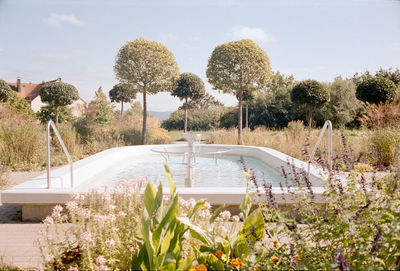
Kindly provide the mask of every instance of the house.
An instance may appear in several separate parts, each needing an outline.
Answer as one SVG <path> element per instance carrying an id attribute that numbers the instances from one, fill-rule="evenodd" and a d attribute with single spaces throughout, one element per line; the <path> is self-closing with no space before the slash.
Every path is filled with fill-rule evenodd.
<path id="1" fill-rule="evenodd" d="M 54 82 L 61 82 L 61 77 L 54 80 L 37 84 L 29 83 L 22 83 L 20 78 L 18 77 L 16 83 L 8 83 L 11 89 L 17 93 L 18 97 L 26 100 L 30 105 L 32 110 L 36 113 L 40 111 L 42 107 L 46 105 L 46 103 L 42 102 L 40 97 L 39 92 L 45 83 Z M 71 114 L 76 117 L 80 117 L 84 114 L 87 107 L 87 102 L 80 97 L 79 99 L 67 107 Z"/>

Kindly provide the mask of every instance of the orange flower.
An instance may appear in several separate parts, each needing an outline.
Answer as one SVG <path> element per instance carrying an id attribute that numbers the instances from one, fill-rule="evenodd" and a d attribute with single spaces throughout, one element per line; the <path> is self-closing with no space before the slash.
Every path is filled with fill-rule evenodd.
<path id="1" fill-rule="evenodd" d="M 191 268 L 187 271 L 196 271 L 196 269 L 195 268 Z"/>
<path id="2" fill-rule="evenodd" d="M 279 258 L 275 257 L 277 256 L 273 256 L 269 259 L 275 264 L 279 262 Z"/>
<path id="3" fill-rule="evenodd" d="M 215 252 L 215 256 L 220 259 L 222 258 L 223 254 L 223 252 L 219 250 Z"/>
<path id="4" fill-rule="evenodd" d="M 203 264 L 201 264 L 197 266 L 196 271 L 207 271 L 207 267 Z"/>
<path id="5" fill-rule="evenodd" d="M 279 244 L 278 241 L 275 240 L 273 243 L 274 243 L 274 247 L 277 248 L 279 248 Z"/>
<path id="6" fill-rule="evenodd" d="M 242 268 L 243 266 L 243 261 L 239 258 L 235 258 L 233 259 L 232 260 L 232 264 L 234 267 L 238 267 Z"/>
<path id="7" fill-rule="evenodd" d="M 256 267 L 255 270 L 257 271 L 261 271 L 261 268 L 260 267 Z"/>
<path id="8" fill-rule="evenodd" d="M 297 261 L 300 262 L 302 260 L 300 256 L 298 255 L 295 256 Z"/>
<path id="9" fill-rule="evenodd" d="M 291 243 L 291 247 L 294 247 L 296 245 L 293 243 Z"/>

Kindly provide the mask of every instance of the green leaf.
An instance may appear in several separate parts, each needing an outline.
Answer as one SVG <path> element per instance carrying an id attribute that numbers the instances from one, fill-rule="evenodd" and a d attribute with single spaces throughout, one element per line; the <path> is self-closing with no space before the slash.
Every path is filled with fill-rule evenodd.
<path id="1" fill-rule="evenodd" d="M 238 257 L 244 258 L 251 252 L 251 248 L 249 240 L 253 246 L 257 241 L 261 241 L 264 237 L 265 223 L 264 218 L 260 209 L 257 209 L 248 216 L 240 230 L 238 234 L 237 239 L 233 246 L 235 251 L 235 255 Z"/>
<path id="2" fill-rule="evenodd" d="M 141 221 L 142 223 L 142 232 L 144 243 L 145 246 L 147 251 L 149 262 L 149 269 L 153 269 L 155 259 L 153 258 L 154 252 L 154 250 L 152 240 L 152 233 L 150 229 L 150 219 L 146 211 L 144 211 Z"/>
<path id="3" fill-rule="evenodd" d="M 169 263 L 169 264 L 161 266 L 162 267 L 158 270 L 163 271 L 175 271 L 175 265 L 176 267 L 175 263 Z"/>
<path id="4" fill-rule="evenodd" d="M 178 198 L 176 195 L 171 202 L 168 209 L 166 213 L 159 224 L 156 228 L 153 235 L 153 243 L 155 244 L 159 244 L 159 242 L 160 238 L 165 226 L 175 218 L 178 210 Z"/>
<path id="5" fill-rule="evenodd" d="M 215 220 L 219 215 L 226 207 L 226 205 L 224 204 L 220 206 L 213 212 L 213 213 L 210 219 L 210 224 L 214 223 Z"/>
<path id="6" fill-rule="evenodd" d="M 198 201 L 197 201 L 193 209 L 187 216 L 189 219 L 194 215 L 196 211 L 201 210 L 204 208 L 206 201 L 206 199 L 202 199 Z"/>
<path id="7" fill-rule="evenodd" d="M 244 199 L 240 205 L 240 207 L 239 207 L 243 214 L 243 218 L 245 221 L 250 211 L 252 205 L 250 196 L 249 195 L 248 189 L 246 189 L 246 195 Z"/>
<path id="8" fill-rule="evenodd" d="M 190 256 L 188 257 L 187 258 L 183 260 L 183 262 L 179 264 L 177 269 L 175 270 L 180 271 L 184 271 L 188 270 L 191 266 L 193 262 L 193 258 Z"/>
<path id="9" fill-rule="evenodd" d="M 161 205 L 163 198 L 163 193 L 162 186 L 161 181 L 158 187 L 158 190 L 152 205 L 151 212 L 152 215 L 156 212 Z"/>
<path id="10" fill-rule="evenodd" d="M 177 220 L 188 227 L 192 236 L 193 237 L 203 242 L 204 244 L 209 245 L 212 243 L 211 239 L 207 234 L 206 232 L 205 232 L 199 227 L 191 223 L 189 219 L 186 217 L 178 217 Z"/>
<path id="11" fill-rule="evenodd" d="M 150 182 L 148 182 L 146 187 L 144 197 L 144 201 L 145 207 L 149 216 L 152 216 L 152 209 L 153 203 L 155 199 L 156 195 L 156 190 L 154 184 L 153 184 Z"/>
<path id="12" fill-rule="evenodd" d="M 169 182 L 170 192 L 171 197 L 173 197 L 175 195 L 176 191 L 176 187 L 173 181 L 172 174 L 168 165 L 166 164 L 164 165 L 168 181 Z"/>

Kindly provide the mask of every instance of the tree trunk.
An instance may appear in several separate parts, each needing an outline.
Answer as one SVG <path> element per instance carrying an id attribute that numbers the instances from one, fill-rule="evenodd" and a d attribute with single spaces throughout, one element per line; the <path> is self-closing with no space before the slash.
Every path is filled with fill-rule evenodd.
<path id="1" fill-rule="evenodd" d="M 238 105 L 239 109 L 238 118 L 238 144 L 241 145 L 243 144 L 242 133 L 242 94 L 240 94 L 238 98 Z"/>
<path id="2" fill-rule="evenodd" d="M 248 105 L 246 101 L 246 107 L 245 111 L 246 109 L 245 115 L 246 113 L 246 125 L 245 123 L 246 130 L 248 127 Z"/>
<path id="3" fill-rule="evenodd" d="M 121 101 L 121 119 L 123 115 L 123 101 Z"/>
<path id="4" fill-rule="evenodd" d="M 146 92 L 144 89 L 143 94 L 143 118 L 142 135 L 142 145 L 145 145 L 146 143 L 146 132 L 147 114 L 147 103 L 146 96 Z"/>
<path id="5" fill-rule="evenodd" d="M 56 113 L 56 124 L 60 123 L 59 122 L 59 116 L 58 109 L 57 105 L 55 109 Z"/>
<path id="6" fill-rule="evenodd" d="M 184 118 L 185 116 L 184 125 L 184 133 L 188 132 L 187 131 L 187 108 L 188 100 L 186 96 L 185 99 L 185 104 L 184 106 L 185 110 L 184 111 L 185 113 Z"/>

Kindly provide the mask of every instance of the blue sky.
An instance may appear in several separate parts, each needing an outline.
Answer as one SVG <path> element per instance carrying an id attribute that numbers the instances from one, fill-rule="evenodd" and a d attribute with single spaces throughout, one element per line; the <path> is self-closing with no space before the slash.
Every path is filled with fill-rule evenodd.
<path id="1" fill-rule="evenodd" d="M 212 91 L 205 74 L 208 59 L 215 47 L 221 43 L 244 38 L 251 38 L 268 53 L 273 70 L 293 75 L 298 80 L 310 78 L 322 81 L 331 81 L 337 76 L 350 77 L 356 72 L 375 71 L 381 68 L 400 67 L 400 1 L 396 0 L 314 0 L 247 1 L 233 0 L 127 1 L 111 0 L 83 1 L 71 0 L 66 1 L 48 0 L 37 1 L 27 0 L 0 0 L 0 78 L 13 83 L 19 75 L 23 82 L 39 82 L 51 80 L 61 76 L 63 80 L 76 86 L 82 98 L 89 102 L 100 85 L 107 92 L 116 82 L 113 67 L 118 49 L 127 42 L 140 38 L 162 42 L 174 54 L 181 72 L 191 72 L 197 74 L 205 81 L 207 90 L 228 106 L 237 103 L 233 96 Z M 164 111 L 175 110 L 182 102 L 164 93 L 149 97 L 148 110 Z"/>

